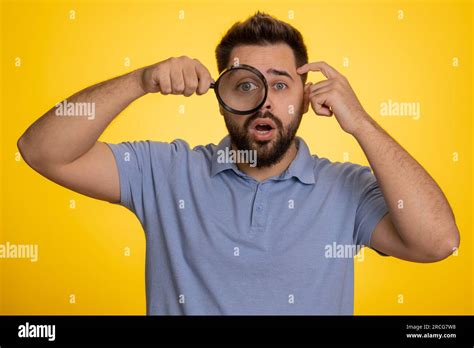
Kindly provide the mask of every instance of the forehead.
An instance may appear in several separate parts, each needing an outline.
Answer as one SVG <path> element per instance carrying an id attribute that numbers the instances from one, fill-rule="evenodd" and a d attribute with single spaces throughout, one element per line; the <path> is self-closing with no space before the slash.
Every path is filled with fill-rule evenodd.
<path id="1" fill-rule="evenodd" d="M 234 63 L 237 58 L 240 64 L 245 64 L 253 66 L 265 74 L 266 71 L 271 68 L 289 71 L 288 72 L 293 76 L 296 71 L 296 66 L 294 54 L 291 48 L 286 44 L 283 43 L 279 44 L 275 44 L 263 46 L 259 45 L 244 45 L 236 46 L 231 52 L 229 65 L 235 64 Z"/>

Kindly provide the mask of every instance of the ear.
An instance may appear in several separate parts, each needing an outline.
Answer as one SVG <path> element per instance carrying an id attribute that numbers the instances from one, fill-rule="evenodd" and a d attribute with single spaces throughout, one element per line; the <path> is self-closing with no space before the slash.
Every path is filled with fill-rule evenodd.
<path id="1" fill-rule="evenodd" d="M 311 82 L 307 83 L 306 83 L 304 87 L 304 91 L 303 110 L 303 114 L 307 113 L 309 109 L 310 100 L 309 97 L 310 92 L 310 88 L 312 84 Z"/>

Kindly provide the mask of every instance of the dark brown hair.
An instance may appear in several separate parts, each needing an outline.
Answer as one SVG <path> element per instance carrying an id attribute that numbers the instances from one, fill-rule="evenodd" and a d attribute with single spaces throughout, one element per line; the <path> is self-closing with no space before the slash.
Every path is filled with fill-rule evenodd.
<path id="1" fill-rule="evenodd" d="M 250 17 L 243 22 L 236 22 L 225 34 L 216 48 L 216 56 L 219 74 L 229 66 L 230 55 L 233 48 L 239 45 L 269 45 L 279 43 L 287 43 L 293 51 L 297 67 L 307 63 L 308 59 L 307 49 L 302 36 L 298 30 L 289 24 L 267 14 L 259 11 L 256 14 Z M 307 74 L 302 74 L 302 80 L 304 84 L 306 82 Z"/>

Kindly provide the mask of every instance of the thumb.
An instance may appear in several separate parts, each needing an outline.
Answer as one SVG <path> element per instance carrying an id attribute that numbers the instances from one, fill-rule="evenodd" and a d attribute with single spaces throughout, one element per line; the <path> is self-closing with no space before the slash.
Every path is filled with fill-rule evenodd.
<path id="1" fill-rule="evenodd" d="M 310 89 L 312 85 L 311 81 L 304 86 L 303 106 L 304 113 L 307 113 L 309 109 L 309 105 L 310 99 L 309 100 L 310 93 Z"/>

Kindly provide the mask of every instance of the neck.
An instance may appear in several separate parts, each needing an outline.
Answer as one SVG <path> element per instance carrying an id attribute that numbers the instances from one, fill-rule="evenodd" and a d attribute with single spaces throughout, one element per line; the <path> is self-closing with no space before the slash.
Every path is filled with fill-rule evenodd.
<path id="1" fill-rule="evenodd" d="M 296 139 L 294 139 L 289 148 L 283 156 L 281 160 L 277 163 L 269 167 L 253 167 L 248 163 L 236 163 L 239 170 L 250 176 L 256 180 L 260 182 L 265 180 L 271 177 L 279 175 L 287 169 L 296 156 L 297 152 Z M 232 144 L 232 149 L 236 150 L 235 144 Z"/>

